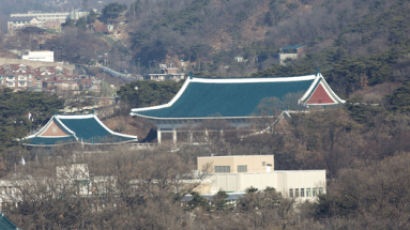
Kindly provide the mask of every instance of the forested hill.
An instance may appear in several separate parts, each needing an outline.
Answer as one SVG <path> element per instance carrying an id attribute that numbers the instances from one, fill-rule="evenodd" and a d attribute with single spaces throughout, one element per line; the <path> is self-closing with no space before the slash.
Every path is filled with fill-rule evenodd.
<path id="1" fill-rule="evenodd" d="M 128 40 L 131 47 L 135 62 L 140 61 L 142 65 L 148 65 L 154 61 L 158 62 L 166 59 L 181 58 L 202 65 L 195 70 L 205 73 L 217 73 L 228 74 L 249 73 L 261 71 L 274 64 L 278 49 L 284 46 L 305 43 L 308 48 L 308 54 L 314 54 L 331 47 L 338 48 L 332 58 L 377 55 L 393 49 L 398 50 L 408 49 L 409 19 L 409 2 L 404 0 L 392 1 L 369 0 L 365 1 L 346 0 L 342 1 L 336 0 L 237 0 L 233 1 L 225 0 L 189 0 L 173 1 L 160 0 L 156 1 L 138 1 L 128 8 Z M 315 56 L 315 61 L 307 71 L 319 68 L 327 63 Z M 233 58 L 238 55 L 244 57 L 247 62 L 236 67 Z"/>
<path id="2" fill-rule="evenodd" d="M 188 67 L 185 71 L 205 75 L 241 76 L 254 74 L 263 75 L 274 75 L 308 73 L 316 72 L 320 68 L 331 80 L 345 74 L 345 67 L 366 76 L 369 85 L 381 83 L 387 78 L 403 80 L 403 73 L 407 72 L 410 26 L 410 6 L 407 0 L 388 1 L 384 0 L 229 0 L 180 0 L 176 1 L 164 0 L 125 0 L 103 6 L 100 15 L 94 13 L 76 22 L 66 23 L 62 33 L 44 36 L 42 40 L 31 36 L 18 35 L 16 38 L 2 39 L 0 46 L 18 49 L 52 49 L 57 53 L 57 57 L 74 63 L 88 63 L 101 62 L 104 54 L 108 53 L 108 62 L 111 68 L 130 72 L 145 73 L 157 71 L 159 63 L 177 64 L 183 59 Z M 278 51 L 282 47 L 297 44 L 306 44 L 306 58 L 282 68 L 276 67 Z M 337 91 L 346 97 L 357 88 L 356 76 L 350 76 L 354 82 L 340 82 Z M 108 35 L 96 31 L 95 21 L 114 25 L 114 31 Z M 329 76 L 329 69 L 336 70 L 337 76 Z M 237 56 L 243 57 L 243 62 L 234 61 Z M 376 64 L 377 68 L 367 69 L 367 66 Z M 381 66 L 376 62 L 383 62 L 389 66 Z M 88 1 L 91 9 L 95 1 Z M 384 76 L 372 76 L 376 73 L 380 72 Z"/>

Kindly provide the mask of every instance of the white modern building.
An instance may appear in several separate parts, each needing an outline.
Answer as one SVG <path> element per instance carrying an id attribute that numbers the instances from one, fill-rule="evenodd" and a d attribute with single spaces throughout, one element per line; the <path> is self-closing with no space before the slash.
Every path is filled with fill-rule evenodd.
<path id="1" fill-rule="evenodd" d="M 28 52 L 23 55 L 22 54 L 22 59 L 25 60 L 35 61 L 48 62 L 54 62 L 54 52 L 52 51 L 28 51 Z"/>
<path id="2" fill-rule="evenodd" d="M 275 190 L 281 193 L 284 197 L 293 198 L 298 201 L 315 201 L 318 195 L 326 192 L 326 170 L 274 170 L 274 155 L 231 155 L 227 156 L 197 157 L 197 170 L 204 178 L 196 189 L 201 195 L 213 195 L 222 190 L 228 193 L 243 193 L 251 187 L 259 190 L 263 190 L 269 187 L 275 188 Z"/>
<path id="3" fill-rule="evenodd" d="M 22 28 L 26 26 L 33 26 L 52 29 L 59 29 L 61 25 L 66 22 L 68 18 L 73 20 L 77 20 L 82 17 L 87 16 L 90 12 L 85 12 L 74 10 L 70 12 L 55 12 L 51 13 L 51 12 L 46 13 L 42 12 L 32 12 L 30 11 L 26 13 L 20 13 L 10 14 L 10 18 L 8 21 L 8 32 L 13 32 L 17 29 Z"/>
<path id="4" fill-rule="evenodd" d="M 80 18 L 89 14 L 89 12 L 84 12 L 76 10 L 74 10 L 70 12 L 34 12 L 30 11 L 26 13 L 20 13 L 10 14 L 10 18 L 29 17 L 33 17 L 40 21 L 41 22 L 53 21 L 57 21 L 61 23 L 64 23 L 69 18 L 73 20 L 77 20 Z"/>

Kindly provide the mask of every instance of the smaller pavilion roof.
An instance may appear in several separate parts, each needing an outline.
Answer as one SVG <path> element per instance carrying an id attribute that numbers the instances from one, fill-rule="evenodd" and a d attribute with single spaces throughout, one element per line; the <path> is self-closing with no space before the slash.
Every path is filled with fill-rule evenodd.
<path id="1" fill-rule="evenodd" d="M 23 144 L 27 146 L 36 146 L 40 147 L 79 142 L 86 144 L 107 144 L 129 142 L 133 142 L 138 140 L 136 136 L 128 135 L 115 132 L 111 130 L 102 123 L 95 114 L 89 114 L 85 115 L 55 115 L 49 120 L 47 124 L 34 134 L 23 138 Z"/>
<path id="2" fill-rule="evenodd" d="M 169 103 L 162 105 L 150 107 L 132 109 L 130 114 L 155 120 L 210 119 L 224 119 L 249 118 L 272 115 L 273 111 L 296 110 L 305 109 L 311 106 L 326 106 L 343 104 L 345 101 L 339 98 L 333 91 L 320 73 L 319 74 L 293 77 L 240 78 L 188 78 L 178 93 Z"/>
<path id="3" fill-rule="evenodd" d="M 19 228 L 12 222 L 2 213 L 0 213 L 0 229 L 5 230 L 19 230 Z"/>

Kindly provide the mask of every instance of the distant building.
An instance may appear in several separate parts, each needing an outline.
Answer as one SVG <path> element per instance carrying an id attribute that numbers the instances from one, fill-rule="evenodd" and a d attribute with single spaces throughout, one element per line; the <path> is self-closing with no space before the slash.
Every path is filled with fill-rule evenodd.
<path id="1" fill-rule="evenodd" d="M 204 176 L 200 184 L 196 189 L 201 195 L 213 195 L 222 190 L 234 194 L 247 192 L 245 191 L 252 187 L 261 190 L 271 187 L 282 194 L 284 197 L 293 198 L 299 201 L 315 201 L 318 195 L 326 192 L 326 170 L 274 170 L 274 155 L 227 155 L 223 156 L 197 157 L 197 169 L 200 175 Z"/>
<path id="2" fill-rule="evenodd" d="M 305 45 L 303 44 L 296 44 L 298 45 L 293 45 L 280 48 L 279 55 L 279 59 L 280 65 L 286 65 L 286 62 L 290 60 L 295 60 L 301 57 L 304 53 Z"/>
<path id="3" fill-rule="evenodd" d="M 183 73 L 179 72 L 179 68 L 177 67 L 175 67 L 171 64 L 159 64 L 159 67 L 161 71 L 161 73 L 157 73 L 149 74 L 144 77 L 145 80 L 160 81 L 170 80 L 175 81 L 177 82 L 185 79 L 185 73 Z"/>
<path id="4" fill-rule="evenodd" d="M 110 176 L 90 176 L 89 168 L 87 164 L 73 164 L 69 165 L 56 167 L 56 173 L 44 178 L 36 178 L 32 176 L 29 176 L 25 178 L 1 179 L 0 182 L 0 212 L 3 204 L 13 204 L 18 206 L 19 202 L 23 200 L 22 190 L 26 192 L 40 185 L 46 187 L 49 194 L 57 195 L 65 192 L 69 192 L 73 195 L 77 195 L 81 197 L 97 197 L 106 193 L 108 188 L 114 186 L 115 179 Z M 0 229 L 10 229 L 8 228 L 3 228 L 0 215 Z"/>
<path id="5" fill-rule="evenodd" d="M 12 33 L 16 30 L 28 26 L 35 26 L 43 28 L 59 30 L 61 29 L 61 24 L 65 23 L 68 19 L 77 20 L 82 17 L 87 16 L 90 12 L 83 12 L 75 10 L 70 12 L 56 12 L 50 13 L 36 12 L 20 13 L 10 14 L 10 18 L 8 21 L 8 32 Z"/>
<path id="6" fill-rule="evenodd" d="M 87 114 L 85 115 L 54 115 L 47 124 L 35 133 L 22 139 L 23 145 L 35 147 L 48 147 L 65 144 L 79 143 L 89 145 L 111 145 L 117 143 L 136 142 L 138 137 L 119 133 L 112 131 L 101 122 L 95 114 Z"/>
<path id="7" fill-rule="evenodd" d="M 7 24 L 8 28 L 7 26 L 9 32 L 13 32 L 19 29 L 21 29 L 25 27 L 32 26 L 37 27 L 41 27 L 41 23 L 37 18 L 30 16 L 20 16 L 18 17 L 12 17 L 8 20 Z"/>
<path id="8" fill-rule="evenodd" d="M 197 134 L 201 132 L 207 137 L 209 130 L 201 130 L 201 123 L 212 121 L 225 121 L 230 128 L 247 128 L 255 119 L 268 118 L 273 118 L 277 112 L 287 111 L 300 112 L 311 109 L 323 109 L 342 105 L 345 101 L 337 96 L 320 73 L 319 74 L 294 77 L 239 78 L 199 78 L 189 77 L 174 98 L 166 104 L 143 108 L 135 108 L 131 110 L 131 116 L 137 116 L 151 120 L 157 126 L 157 139 L 160 144 L 163 137 L 172 135 L 172 140 L 175 144 L 179 137 L 187 137 L 188 142 L 192 142 Z M 219 131 L 223 131 L 224 126 L 218 126 Z"/>
<path id="9" fill-rule="evenodd" d="M 54 62 L 54 52 L 52 51 L 28 51 L 26 54 L 22 55 L 22 59 L 26 60 L 35 61 L 50 62 Z"/>
<path id="10" fill-rule="evenodd" d="M 185 79 L 185 74 L 183 73 L 179 73 L 175 74 L 149 74 L 144 77 L 144 80 L 161 81 L 169 80 L 178 82 Z"/>
<path id="11" fill-rule="evenodd" d="M 69 73 L 70 71 L 60 66 L 42 66 L 35 68 L 29 65 L 21 64 L 5 64 L 0 66 L 0 88 L 10 88 L 16 91 L 21 90 L 44 91 L 52 91 L 56 92 L 65 91 L 77 91 L 81 90 L 100 91 L 100 81 L 91 76 L 80 76 Z M 46 56 L 43 58 L 51 58 Z"/>
<path id="12" fill-rule="evenodd" d="M 239 63 L 245 62 L 245 60 L 243 56 L 236 56 L 235 55 L 234 60 Z"/>

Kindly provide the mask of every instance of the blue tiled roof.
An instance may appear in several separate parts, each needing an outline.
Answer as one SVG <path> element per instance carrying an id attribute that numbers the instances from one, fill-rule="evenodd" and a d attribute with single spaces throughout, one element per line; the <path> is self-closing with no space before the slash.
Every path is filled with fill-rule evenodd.
<path id="1" fill-rule="evenodd" d="M 315 80 L 315 75 L 301 77 L 277 78 L 257 78 L 235 79 L 206 79 L 198 78 L 188 79 L 181 90 L 173 100 L 166 105 L 132 110 L 130 115 L 162 119 L 189 118 L 232 117 L 245 117 L 261 115 L 261 105 L 265 104 L 279 110 L 287 110 L 289 105 L 298 105 L 298 100 L 308 90 Z M 274 104 L 266 103 L 270 102 Z"/>
<path id="2" fill-rule="evenodd" d="M 302 47 L 306 45 L 304 44 L 298 44 L 294 45 L 291 45 L 279 48 L 282 50 L 293 49 L 301 48 Z"/>
<path id="3" fill-rule="evenodd" d="M 3 230 L 17 230 L 20 228 L 17 228 L 15 224 L 10 221 L 3 213 L 0 213 L 0 229 Z"/>
<path id="4" fill-rule="evenodd" d="M 42 136 L 43 131 L 47 128 L 48 124 L 35 134 L 27 137 L 23 140 L 26 145 L 39 146 L 44 146 L 78 142 L 93 144 L 99 144 L 123 142 L 133 141 L 137 141 L 137 137 L 114 132 L 107 127 L 94 115 L 56 115 L 51 118 L 49 122 L 53 122 L 59 126 L 67 135 L 67 136 L 58 137 Z"/>
<path id="5" fill-rule="evenodd" d="M 136 138 L 132 138 L 116 135 L 111 133 L 105 128 L 99 124 L 95 118 L 71 119 L 59 118 L 60 121 L 67 127 L 74 132 L 76 137 L 81 141 L 93 143 L 93 142 L 97 143 L 102 142 L 114 142 L 130 140 Z"/>
<path id="6" fill-rule="evenodd" d="M 25 142 L 28 144 L 47 145 L 53 145 L 63 143 L 72 143 L 76 142 L 76 140 L 74 136 L 70 136 L 66 137 L 50 138 L 39 137 L 36 137 L 30 138 Z"/>

